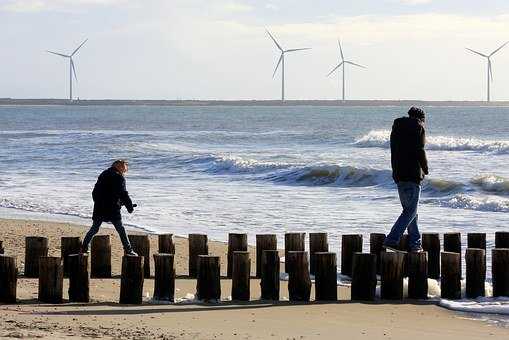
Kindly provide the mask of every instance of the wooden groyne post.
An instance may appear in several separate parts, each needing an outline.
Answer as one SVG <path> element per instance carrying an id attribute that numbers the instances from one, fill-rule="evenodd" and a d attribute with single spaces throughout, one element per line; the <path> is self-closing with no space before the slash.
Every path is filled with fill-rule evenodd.
<path id="1" fill-rule="evenodd" d="M 471 248 L 467 248 L 465 253 L 466 271 L 466 298 L 476 298 L 481 296 L 485 296 L 486 265 L 485 258 L 486 258 L 484 249 Z"/>
<path id="2" fill-rule="evenodd" d="M 150 241 L 148 235 L 128 235 L 129 239 L 134 252 L 143 257 L 144 261 L 144 274 L 145 278 L 150 278 L 151 274 L 150 265 Z"/>
<path id="3" fill-rule="evenodd" d="M 44 256 L 39 258 L 39 274 L 38 295 L 38 299 L 40 302 L 53 303 L 62 303 L 63 291 L 63 270 L 62 259 L 59 257 L 54 257 Z"/>
<path id="4" fill-rule="evenodd" d="M 173 239 L 173 234 L 162 234 L 158 235 L 158 253 L 163 254 L 175 254 L 175 245 Z"/>
<path id="5" fill-rule="evenodd" d="M 287 263 L 289 264 L 289 279 L 288 283 L 289 297 L 289 301 L 309 301 L 312 283 L 310 277 L 308 256 L 306 251 L 289 251 Z"/>
<path id="6" fill-rule="evenodd" d="M 250 253 L 247 251 L 234 251 L 233 255 L 232 276 L 232 290 L 231 292 L 232 300 L 243 301 L 250 301 L 250 282 L 251 264 Z"/>
<path id="7" fill-rule="evenodd" d="M 16 257 L 0 254 L 0 303 L 16 303 L 17 283 L 17 276 Z"/>
<path id="8" fill-rule="evenodd" d="M 141 304 L 142 302 L 144 279 L 144 261 L 143 256 L 134 256 L 126 255 L 122 257 L 122 264 L 121 283 L 119 304 Z"/>
<path id="9" fill-rule="evenodd" d="M 69 254 L 68 257 L 68 265 L 69 289 L 68 287 L 69 302 L 90 302 L 89 289 L 89 282 L 88 259 L 88 254 Z"/>
<path id="10" fill-rule="evenodd" d="M 440 279 L 440 259 L 441 245 L 439 235 L 438 233 L 422 233 L 422 249 L 428 253 L 428 277 L 434 279 Z"/>
<path id="11" fill-rule="evenodd" d="M 279 252 L 276 250 L 264 250 L 262 254 L 262 258 L 261 279 L 260 283 L 261 289 L 261 299 L 266 300 L 279 300 L 280 290 L 280 261 Z"/>
<path id="12" fill-rule="evenodd" d="M 111 250 L 110 235 L 95 235 L 92 240 L 91 245 L 91 278 L 111 278 Z"/>
<path id="13" fill-rule="evenodd" d="M 247 234 L 235 233 L 228 233 L 228 241 L 227 264 L 227 277 L 230 278 L 232 277 L 233 267 L 233 255 L 235 251 L 248 251 Z"/>
<path id="14" fill-rule="evenodd" d="M 386 251 L 383 247 L 383 244 L 385 240 L 386 236 L 385 234 L 381 233 L 371 233 L 370 236 L 370 253 L 374 255 L 376 255 L 376 274 L 380 274 L 380 265 L 381 253 Z"/>
<path id="15" fill-rule="evenodd" d="M 411 252 L 407 254 L 408 274 L 409 281 L 408 282 L 408 297 L 412 299 L 428 299 L 428 269 L 427 252 L 423 251 L 424 252 Z"/>
<path id="16" fill-rule="evenodd" d="M 288 262 L 289 251 L 304 251 L 305 249 L 305 233 L 286 233 L 285 236 L 285 272 L 289 274 Z"/>
<path id="17" fill-rule="evenodd" d="M 482 249 L 486 250 L 486 233 L 468 233 L 467 236 L 467 248 L 473 248 Z"/>
<path id="18" fill-rule="evenodd" d="M 362 235 L 358 234 L 351 234 L 349 235 L 342 235 L 341 250 L 341 274 L 351 276 L 352 274 L 353 255 L 357 252 L 362 252 L 362 241 L 363 243 Z"/>
<path id="19" fill-rule="evenodd" d="M 220 272 L 220 256 L 200 255 L 198 256 L 199 266 L 198 264 L 197 286 L 197 293 L 196 295 L 199 300 L 208 301 L 220 301 L 221 297 Z"/>
<path id="20" fill-rule="evenodd" d="M 441 269 L 442 273 L 441 282 L 441 297 L 447 299 L 461 299 L 461 254 L 454 252 L 441 252 Z"/>
<path id="21" fill-rule="evenodd" d="M 262 258 L 264 250 L 277 250 L 277 236 L 274 234 L 257 234 L 256 237 L 256 277 L 261 279 L 262 271 Z"/>
<path id="22" fill-rule="evenodd" d="M 189 252 L 188 267 L 189 277 L 196 278 L 198 273 L 198 263 L 200 255 L 208 255 L 208 238 L 206 234 L 189 234 L 188 237 L 189 248 Z"/>
<path id="23" fill-rule="evenodd" d="M 3 241 L 0 240 L 0 255 L 3 254 L 4 254 Z"/>
<path id="24" fill-rule="evenodd" d="M 328 237 L 327 233 L 309 233 L 309 243 L 310 265 L 310 274 L 315 276 L 316 272 L 316 258 L 315 253 L 322 252 L 328 252 L 329 250 Z"/>
<path id="25" fill-rule="evenodd" d="M 373 301 L 375 297 L 377 279 L 376 274 L 376 268 L 377 258 L 376 254 L 355 252 L 353 259 L 352 275 L 351 294 L 351 300 Z"/>
<path id="26" fill-rule="evenodd" d="M 46 237 L 30 236 L 25 238 L 25 254 L 24 277 L 35 278 L 39 277 L 39 258 L 48 256 L 48 240 Z"/>
<path id="27" fill-rule="evenodd" d="M 153 254 L 155 271 L 154 280 L 154 290 L 153 299 L 160 301 L 174 301 L 175 285 L 175 281 L 174 254 L 164 253 L 159 254 Z"/>
<path id="28" fill-rule="evenodd" d="M 336 301 L 338 297 L 337 296 L 337 263 L 336 254 L 332 252 L 316 252 L 315 254 L 315 301 Z"/>
<path id="29" fill-rule="evenodd" d="M 509 232 L 495 232 L 495 248 L 509 248 Z M 1 248 L 1 243 L 0 246 Z"/>
<path id="30" fill-rule="evenodd" d="M 404 265 L 406 253 L 404 252 L 384 252 L 381 257 L 381 299 L 401 300 L 403 297 L 403 279 Z"/>
<path id="31" fill-rule="evenodd" d="M 447 232 L 449 233 L 444 233 L 443 238 L 443 250 L 446 252 L 452 252 L 461 253 L 462 248 L 461 243 L 461 234 L 458 232 Z"/>
<path id="32" fill-rule="evenodd" d="M 72 254 L 79 254 L 81 246 L 81 241 L 80 237 L 61 237 L 61 257 L 63 261 L 64 277 L 69 277 L 69 260 L 68 256 Z"/>
<path id="33" fill-rule="evenodd" d="M 493 297 L 504 296 L 509 296 L 509 248 L 497 248 L 492 250 L 492 269 L 493 291 Z"/>

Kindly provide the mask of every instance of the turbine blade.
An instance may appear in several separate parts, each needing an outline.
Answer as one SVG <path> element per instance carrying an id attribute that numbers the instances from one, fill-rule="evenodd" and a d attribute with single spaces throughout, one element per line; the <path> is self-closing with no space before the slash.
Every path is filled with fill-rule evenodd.
<path id="1" fill-rule="evenodd" d="M 368 68 L 364 66 L 350 61 L 345 61 L 345 63 L 349 64 L 363 68 Z"/>
<path id="2" fill-rule="evenodd" d="M 71 56 L 74 56 L 75 53 L 89 40 L 87 39 L 86 39 L 72 52 Z"/>
<path id="3" fill-rule="evenodd" d="M 488 69 L 489 75 L 491 79 L 491 82 L 493 82 L 493 77 L 492 64 L 490 59 L 488 62 Z"/>
<path id="4" fill-rule="evenodd" d="M 278 69 L 279 65 L 280 65 L 283 58 L 283 53 L 281 53 L 281 55 L 276 66 L 272 77 L 274 78 L 275 75 Z"/>
<path id="5" fill-rule="evenodd" d="M 63 57 L 69 58 L 70 56 L 55 52 L 49 51 L 47 50 L 46 52 L 56 55 Z"/>
<path id="6" fill-rule="evenodd" d="M 479 55 L 483 57 L 488 58 L 488 56 L 482 53 L 476 51 L 469 48 L 466 48 L 467 50 L 471 52 Z"/>
<path id="7" fill-rule="evenodd" d="M 499 51 L 508 44 L 509 44 L 509 41 L 505 43 L 498 48 L 489 55 L 490 57 L 492 56 Z"/>
<path id="8" fill-rule="evenodd" d="M 292 52 L 305 50 L 309 50 L 312 48 L 300 48 L 296 49 L 291 49 L 283 51 L 286 53 L 287 52 Z"/>
<path id="9" fill-rule="evenodd" d="M 282 53 L 283 51 L 283 49 L 282 48 L 273 36 L 267 29 L 266 31 L 277 47 Z"/>
<path id="10" fill-rule="evenodd" d="M 75 68 L 74 63 L 71 57 L 70 61 L 72 70 L 76 81 L 78 81 Z"/>
<path id="11" fill-rule="evenodd" d="M 344 61 L 344 57 L 341 44 L 340 40 L 338 38 L 338 43 L 340 51 L 340 53 L 342 61 Z"/>
<path id="12" fill-rule="evenodd" d="M 344 62 L 342 62 L 340 63 L 329 72 L 326 77 L 330 76 L 330 75 L 336 71 Z"/>

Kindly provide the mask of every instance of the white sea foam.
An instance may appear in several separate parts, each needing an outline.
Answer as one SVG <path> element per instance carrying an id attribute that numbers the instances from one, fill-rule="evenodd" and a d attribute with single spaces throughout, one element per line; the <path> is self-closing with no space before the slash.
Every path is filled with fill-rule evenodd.
<path id="1" fill-rule="evenodd" d="M 509 179 L 500 176 L 492 175 L 482 175 L 475 178 L 471 181 L 473 185 L 479 186 L 482 190 L 499 194 L 505 195 L 509 195 Z"/>
<path id="2" fill-rule="evenodd" d="M 485 140 L 474 138 L 468 138 L 448 136 L 427 136 L 426 141 L 426 148 L 430 150 L 459 151 L 470 151 L 485 152 L 497 154 L 509 154 L 509 140 Z M 390 130 L 373 130 L 355 141 L 354 145 L 361 147 L 381 147 L 388 148 L 390 145 Z"/>
<path id="3" fill-rule="evenodd" d="M 499 197 L 482 197 L 465 194 L 456 194 L 455 196 L 436 199 L 431 198 L 427 199 L 423 199 L 423 203 L 429 203 L 443 207 L 453 208 L 492 212 L 503 212 L 505 213 L 509 212 L 509 200 Z"/>

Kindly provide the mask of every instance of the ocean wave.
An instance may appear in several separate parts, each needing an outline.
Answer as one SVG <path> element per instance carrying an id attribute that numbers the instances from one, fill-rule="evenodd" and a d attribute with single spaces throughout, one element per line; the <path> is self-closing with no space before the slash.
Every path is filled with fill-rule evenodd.
<path id="1" fill-rule="evenodd" d="M 432 150 L 453 151 L 470 151 L 485 152 L 497 154 L 509 154 L 509 140 L 484 140 L 473 138 L 467 138 L 447 136 L 427 136 L 426 141 L 426 149 Z M 373 130 L 356 140 L 353 144 L 359 147 L 375 147 L 390 148 L 390 130 Z"/>
<path id="2" fill-rule="evenodd" d="M 484 191 L 497 194 L 504 195 L 509 195 L 509 179 L 500 176 L 492 175 L 482 175 L 472 179 L 471 183 L 479 187 Z"/>
<path id="3" fill-rule="evenodd" d="M 428 198 L 423 200 L 423 203 L 427 203 L 449 208 L 481 211 L 488 212 L 498 212 L 509 213 L 509 200 L 496 197 L 477 197 L 472 195 L 462 194 L 457 194 L 450 197 L 435 199 L 437 198 Z"/>

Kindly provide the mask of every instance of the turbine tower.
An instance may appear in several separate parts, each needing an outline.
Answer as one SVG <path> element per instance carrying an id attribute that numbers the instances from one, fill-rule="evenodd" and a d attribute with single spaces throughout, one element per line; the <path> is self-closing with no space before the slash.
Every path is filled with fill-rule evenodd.
<path id="1" fill-rule="evenodd" d="M 487 102 L 490 102 L 491 98 L 490 87 L 490 83 L 493 82 L 493 75 L 491 57 L 496 53 L 499 51 L 509 43 L 509 41 L 508 41 L 492 52 L 491 54 L 487 55 L 474 50 L 469 48 L 465 48 L 469 51 L 487 59 Z"/>
<path id="2" fill-rule="evenodd" d="M 77 81 L 77 78 L 74 64 L 73 59 L 73 57 L 78 51 L 87 41 L 89 39 L 85 39 L 73 52 L 69 55 L 64 54 L 51 51 L 46 51 L 52 54 L 60 56 L 69 59 L 69 100 L 72 101 L 73 99 L 72 91 L 73 87 L 73 79 L 72 81 L 73 74 L 76 81 Z"/>
<path id="3" fill-rule="evenodd" d="M 330 71 L 327 75 L 327 77 L 329 76 L 336 71 L 340 67 L 342 67 L 342 81 L 341 78 L 339 80 L 340 84 L 342 82 L 342 100 L 344 103 L 345 99 L 345 65 L 348 64 L 359 67 L 363 68 L 367 68 L 366 67 L 351 61 L 345 60 L 340 40 L 338 39 L 339 50 L 340 54 L 340 60 L 339 64 Z"/>
<path id="4" fill-rule="evenodd" d="M 282 74 L 281 78 L 282 84 L 282 91 L 281 89 L 282 97 L 282 101 L 286 100 L 285 99 L 285 54 L 287 53 L 305 50 L 309 50 L 311 48 L 307 48 L 287 49 L 288 50 L 283 49 L 273 36 L 267 29 L 266 31 L 277 47 L 280 51 L 281 53 L 275 69 L 273 75 L 273 79 L 278 69 L 280 64 L 281 64 L 282 68 Z"/>

